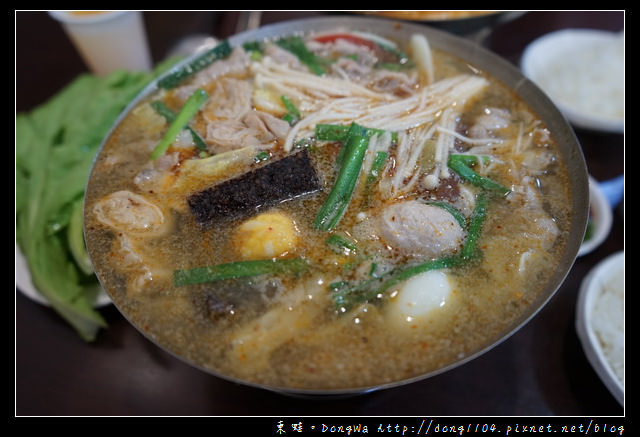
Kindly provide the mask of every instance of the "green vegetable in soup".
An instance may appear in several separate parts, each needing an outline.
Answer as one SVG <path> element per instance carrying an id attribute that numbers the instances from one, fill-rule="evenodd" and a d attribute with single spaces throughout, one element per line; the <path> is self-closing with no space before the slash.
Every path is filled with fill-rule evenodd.
<path id="1" fill-rule="evenodd" d="M 357 246 L 355 242 L 339 234 L 333 234 L 324 241 L 327 243 L 332 250 L 338 253 L 349 253 L 356 250 Z"/>
<path id="2" fill-rule="evenodd" d="M 314 222 L 315 229 L 327 231 L 333 229 L 339 222 L 347 208 L 354 190 L 362 167 L 363 161 L 368 145 L 369 140 L 363 127 L 353 123 L 350 128 L 346 141 L 342 148 L 346 151 L 341 161 L 341 166 L 337 177 L 333 187 L 325 202 L 318 213 Z"/>
<path id="3" fill-rule="evenodd" d="M 261 60 L 264 53 L 264 49 L 262 43 L 258 41 L 250 41 L 252 42 L 247 42 L 242 45 L 244 50 L 247 51 L 252 61 L 257 61 Z"/>
<path id="4" fill-rule="evenodd" d="M 220 59 L 224 59 L 231 53 L 232 49 L 229 43 L 226 40 L 215 47 L 204 52 L 193 60 L 176 71 L 167 75 L 158 81 L 158 87 L 166 89 L 172 89 L 199 71 L 207 67 L 214 62 Z"/>
<path id="5" fill-rule="evenodd" d="M 378 177 L 380 172 L 383 168 L 385 164 L 388 154 L 387 152 L 383 152 L 379 151 L 376 154 L 373 161 L 370 172 L 367 178 L 367 183 L 373 183 Z"/>
<path id="6" fill-rule="evenodd" d="M 324 65 L 327 61 L 319 57 L 309 50 L 301 37 L 297 36 L 282 38 L 276 41 L 276 44 L 282 48 L 292 53 L 316 75 L 323 75 L 327 73 L 327 71 Z"/>
<path id="7" fill-rule="evenodd" d="M 279 259 L 257 260 L 241 261 L 202 267 L 184 270 L 176 270 L 174 273 L 174 286 L 183 286 L 232 279 L 251 277 L 271 274 L 271 275 L 287 273 L 292 274 L 300 273 L 310 267 L 304 259 L 298 258 L 292 259 Z"/>
<path id="8" fill-rule="evenodd" d="M 491 160 L 490 156 L 482 155 L 477 155 L 467 154 L 469 155 L 461 154 L 453 154 L 449 157 L 468 166 L 473 166 L 478 164 L 481 160 L 482 164 L 489 164 Z"/>
<path id="9" fill-rule="evenodd" d="M 474 185 L 483 189 L 495 192 L 504 195 L 508 194 L 511 190 L 490 179 L 480 175 L 471 169 L 467 163 L 471 158 L 475 159 L 476 158 L 463 155 L 450 155 L 448 161 L 448 166 L 458 174 L 462 178 Z"/>
<path id="10" fill-rule="evenodd" d="M 326 124 L 317 124 L 315 127 L 315 136 L 316 140 L 331 141 L 345 141 L 347 137 L 350 126 L 348 125 Z M 381 135 L 386 131 L 382 129 L 370 128 L 365 128 L 365 135 L 369 138 L 376 134 Z M 391 132 L 391 136 L 392 144 L 397 142 L 398 137 L 396 132 Z"/>
<path id="11" fill-rule="evenodd" d="M 348 125 L 321 124 L 316 124 L 315 129 L 315 136 L 317 140 L 332 141 L 344 141 L 346 138 L 349 129 Z"/>
<path id="12" fill-rule="evenodd" d="M 272 156 L 266 151 L 261 151 L 254 157 L 254 161 L 257 163 L 262 162 L 267 160 Z"/>
<path id="13" fill-rule="evenodd" d="M 292 101 L 285 95 L 281 95 L 281 100 L 283 104 L 287 110 L 287 114 L 281 118 L 292 125 L 300 119 L 301 115 L 299 111 Z"/>
<path id="14" fill-rule="evenodd" d="M 178 135 L 187 125 L 187 124 L 194 116 L 198 112 L 209 96 L 203 89 L 196 89 L 188 99 L 167 130 L 159 143 L 155 147 L 150 156 L 151 159 L 156 159 L 163 155 L 167 151 Z"/>
<path id="15" fill-rule="evenodd" d="M 478 242 L 487 214 L 487 196 L 485 192 L 481 192 L 477 197 L 474 209 L 469 220 L 466 239 L 461 252 L 461 257 L 465 260 L 470 260 L 479 256 Z"/>
<path id="16" fill-rule="evenodd" d="M 161 101 L 157 100 L 150 103 L 150 105 L 157 113 L 165 118 L 168 123 L 173 123 L 176 118 L 176 114 Z M 207 144 L 197 131 L 190 126 L 187 125 L 186 128 L 190 133 L 195 144 L 198 149 L 202 151 L 207 151 Z"/>

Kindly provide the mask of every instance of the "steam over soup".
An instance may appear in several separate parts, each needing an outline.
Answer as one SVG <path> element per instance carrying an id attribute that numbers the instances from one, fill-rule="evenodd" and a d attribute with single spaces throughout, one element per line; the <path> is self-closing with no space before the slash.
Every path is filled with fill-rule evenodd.
<path id="1" fill-rule="evenodd" d="M 461 360 L 494 342 L 540 295 L 564 248 L 571 219 L 567 173 L 550 132 L 527 106 L 496 80 L 449 54 L 431 48 L 424 36 L 415 35 L 408 41 L 391 41 L 379 36 L 341 29 L 335 31 L 247 43 L 233 48 L 226 42 L 160 81 L 158 90 L 132 109 L 109 138 L 97 160 L 87 192 L 85 215 L 87 243 L 103 284 L 124 314 L 154 341 L 196 365 L 222 375 L 268 386 L 304 389 L 339 389 L 374 386 L 414 377 Z"/>

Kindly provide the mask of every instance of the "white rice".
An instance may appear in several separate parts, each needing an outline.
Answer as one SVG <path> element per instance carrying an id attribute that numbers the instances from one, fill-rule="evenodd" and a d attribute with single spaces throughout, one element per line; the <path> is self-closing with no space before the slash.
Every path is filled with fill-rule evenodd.
<path id="1" fill-rule="evenodd" d="M 624 388 L 624 271 L 622 267 L 619 271 L 610 272 L 608 281 L 602 283 L 600 292 L 596 296 L 591 317 L 592 328 L 600 342 L 601 347 L 614 373 Z"/>
<path id="2" fill-rule="evenodd" d="M 569 107 L 595 117 L 604 118 L 615 120 L 624 118 L 624 44 L 622 38 L 611 38 L 611 40 L 601 41 L 572 48 L 570 53 L 559 51 L 544 70 L 540 70 L 539 85 L 555 100 Z"/>

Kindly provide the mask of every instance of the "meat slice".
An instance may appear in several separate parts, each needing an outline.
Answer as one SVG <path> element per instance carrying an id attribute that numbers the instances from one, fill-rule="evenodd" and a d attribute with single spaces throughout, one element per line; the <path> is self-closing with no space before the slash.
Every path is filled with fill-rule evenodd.
<path id="1" fill-rule="evenodd" d="M 320 190 L 320 182 L 308 152 L 304 150 L 259 168 L 196 193 L 188 197 L 187 201 L 196 221 L 202 226 L 207 227 L 213 223 L 218 221 L 250 216 L 262 209 L 286 201 L 316 192 Z"/>
<path id="2" fill-rule="evenodd" d="M 207 120 L 212 122 L 220 118 L 237 119 L 242 117 L 251 110 L 251 104 L 252 86 L 248 81 L 224 77 L 219 79 L 213 92 L 204 109 L 203 114 Z"/>
<path id="3" fill-rule="evenodd" d="M 245 72 L 250 63 L 250 58 L 246 51 L 240 46 L 234 48 L 230 55 L 225 59 L 218 60 L 196 74 L 192 81 L 175 89 L 174 95 L 184 102 L 197 88 L 207 85 L 217 78 L 230 74 L 241 74 Z"/>
<path id="4" fill-rule="evenodd" d="M 209 124 L 207 127 L 206 141 L 209 143 L 208 150 L 215 154 L 246 147 L 263 147 L 274 139 L 271 137 L 264 142 L 258 137 L 259 132 L 252 128 L 248 127 L 242 120 L 232 119 L 228 119 Z"/>
<path id="5" fill-rule="evenodd" d="M 250 111 L 245 117 L 243 121 L 249 127 L 253 129 L 258 133 L 257 136 L 262 139 L 266 139 L 265 142 L 275 139 L 285 139 L 290 129 L 290 125 L 286 121 L 277 118 L 267 113 L 260 111 Z"/>
<path id="6" fill-rule="evenodd" d="M 251 110 L 241 119 L 225 119 L 208 124 L 206 139 L 209 144 L 209 150 L 214 153 L 220 153 L 226 151 L 248 146 L 264 148 L 271 148 L 276 140 L 284 140 L 290 130 L 290 126 L 287 122 L 262 111 Z"/>
<path id="7" fill-rule="evenodd" d="M 487 138 L 492 136 L 491 134 L 498 130 L 499 130 L 508 126 L 512 123 L 512 117 L 509 111 L 505 109 L 489 107 L 490 108 L 485 108 L 482 114 L 476 118 L 475 123 L 469 129 L 468 133 L 471 138 Z"/>

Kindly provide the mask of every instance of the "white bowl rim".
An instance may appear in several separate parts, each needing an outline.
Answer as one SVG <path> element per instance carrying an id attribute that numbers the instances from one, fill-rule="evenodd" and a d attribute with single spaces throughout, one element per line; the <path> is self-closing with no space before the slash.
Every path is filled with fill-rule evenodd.
<path id="1" fill-rule="evenodd" d="M 587 254 L 591 252 L 601 244 L 602 244 L 609 234 L 613 223 L 613 213 L 610 204 L 600 187 L 597 181 L 591 176 L 589 176 L 589 185 L 590 207 L 592 214 L 592 223 L 594 227 L 594 232 L 591 238 L 583 243 L 580 247 L 578 254 L 579 257 Z"/>
<path id="2" fill-rule="evenodd" d="M 581 342 L 588 360 L 607 388 L 620 404 L 624 407 L 624 387 L 613 371 L 601 347 L 598 339 L 591 325 L 590 320 L 594 299 L 599 288 L 591 286 L 612 272 L 615 266 L 622 263 L 624 269 L 624 250 L 608 256 L 597 264 L 584 278 L 581 285 L 577 304 L 576 319 L 576 330 Z"/>
<path id="3" fill-rule="evenodd" d="M 46 300 L 33 284 L 32 281 L 28 264 L 17 243 L 16 244 L 16 252 L 15 256 L 16 268 L 16 289 L 20 291 L 25 296 L 33 301 L 45 306 L 50 306 L 49 302 Z M 103 289 L 96 298 L 94 305 L 97 308 L 106 306 L 111 304 L 112 302 L 110 298 Z"/>

